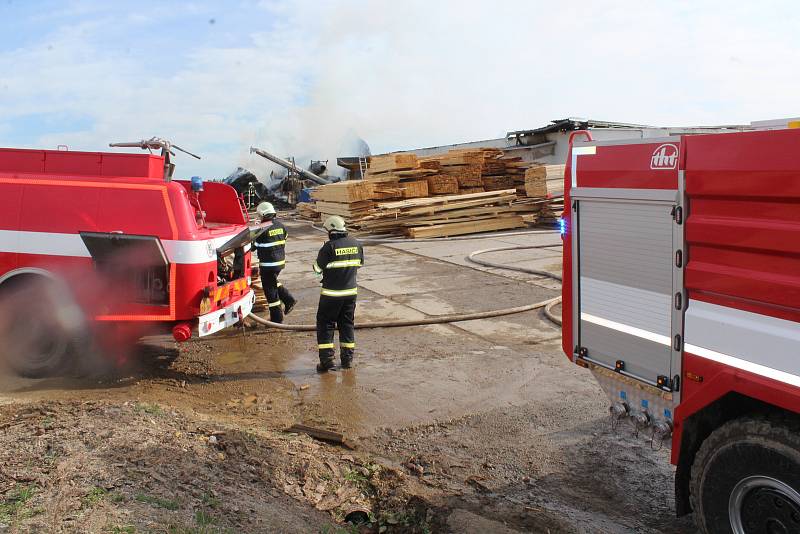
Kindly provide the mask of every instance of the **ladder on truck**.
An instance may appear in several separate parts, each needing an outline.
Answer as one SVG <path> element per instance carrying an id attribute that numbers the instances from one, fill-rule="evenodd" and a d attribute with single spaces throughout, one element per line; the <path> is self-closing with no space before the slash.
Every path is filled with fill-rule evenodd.
<path id="1" fill-rule="evenodd" d="M 369 160 L 369 156 L 359 156 L 358 160 L 359 162 L 360 177 L 362 180 L 364 179 L 368 169 Z"/>

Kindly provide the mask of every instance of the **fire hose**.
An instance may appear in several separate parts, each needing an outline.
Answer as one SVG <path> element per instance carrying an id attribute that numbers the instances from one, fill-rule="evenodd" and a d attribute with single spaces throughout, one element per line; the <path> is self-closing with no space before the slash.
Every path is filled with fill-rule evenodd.
<path id="1" fill-rule="evenodd" d="M 530 304 L 509 308 L 484 312 L 444 315 L 418 319 L 406 320 L 379 321 L 355 324 L 356 329 L 386 328 L 430 325 L 450 323 L 505 316 L 522 313 L 544 307 L 544 314 L 549 320 L 561 327 L 561 319 L 552 313 L 552 308 L 561 302 L 561 297 L 559 296 Z M 546 271 L 522 267 L 505 265 L 475 258 L 476 256 L 492 252 L 550 248 L 560 245 L 549 245 L 517 246 L 485 249 L 472 252 L 465 259 L 473 263 L 488 267 L 510 270 L 546 277 L 561 281 L 561 276 Z M 248 317 L 257 323 L 267 327 L 287 331 L 316 331 L 316 325 L 293 325 L 273 322 L 263 318 L 251 312 Z M 363 239 L 364 244 L 377 244 L 411 242 L 418 242 L 422 240 L 390 239 Z M 464 238 L 438 238 L 433 241 L 443 241 L 460 240 Z"/>

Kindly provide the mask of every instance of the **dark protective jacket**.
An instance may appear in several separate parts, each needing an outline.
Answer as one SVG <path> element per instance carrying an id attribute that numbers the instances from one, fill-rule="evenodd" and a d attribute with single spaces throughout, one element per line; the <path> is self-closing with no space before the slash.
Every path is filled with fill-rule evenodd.
<path id="1" fill-rule="evenodd" d="M 348 297 L 357 295 L 357 270 L 364 265 L 363 247 L 359 241 L 344 234 L 333 234 L 332 238 L 321 247 L 313 267 L 316 273 L 322 273 L 322 286 L 321 295 L 331 297 Z"/>
<path id="2" fill-rule="evenodd" d="M 273 271 L 280 271 L 285 265 L 285 246 L 287 234 L 285 226 L 278 219 L 273 219 L 272 224 L 255 239 L 253 243 L 257 253 L 260 270 Z"/>

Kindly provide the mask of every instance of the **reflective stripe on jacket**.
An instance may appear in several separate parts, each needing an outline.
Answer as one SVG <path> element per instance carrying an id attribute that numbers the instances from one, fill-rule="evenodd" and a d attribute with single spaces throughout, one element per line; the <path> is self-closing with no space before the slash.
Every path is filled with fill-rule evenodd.
<path id="1" fill-rule="evenodd" d="M 257 237 L 253 243 L 258 257 L 260 267 L 270 269 L 276 269 L 280 270 L 285 264 L 285 248 L 287 233 L 285 226 L 278 219 L 273 219 L 272 224 Z"/>
<path id="2" fill-rule="evenodd" d="M 364 265 L 364 258 L 363 247 L 359 241 L 344 234 L 334 234 L 334 238 L 324 244 L 321 248 L 313 267 L 314 271 L 322 275 L 322 287 L 321 294 L 330 297 L 348 297 L 357 295 L 357 270 Z"/>

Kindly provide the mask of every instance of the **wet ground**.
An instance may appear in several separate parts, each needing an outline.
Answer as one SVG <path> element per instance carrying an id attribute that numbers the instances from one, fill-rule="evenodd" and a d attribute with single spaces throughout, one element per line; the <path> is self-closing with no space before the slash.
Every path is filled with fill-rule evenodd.
<path id="1" fill-rule="evenodd" d="M 12 411 L 20 406 L 38 406 L 45 402 L 161 406 L 196 424 L 201 422 L 265 436 L 297 422 L 342 433 L 357 451 L 399 476 L 390 492 L 421 496 L 433 515 L 425 528 L 455 532 L 695 532 L 689 521 L 674 518 L 672 475 L 667 451 L 625 430 L 611 431 L 606 414 L 607 399 L 588 372 L 571 364 L 560 350 L 559 329 L 535 311 L 508 317 L 432 326 L 357 331 L 357 368 L 318 376 L 313 369 L 317 359 L 313 333 L 291 333 L 250 329 L 178 345 L 162 339 L 149 339 L 138 348 L 137 364 L 115 374 L 81 380 L 0 378 L 0 403 Z M 467 311 L 485 311 L 542 301 L 558 294 L 559 284 L 549 278 L 474 266 L 464 259 L 472 250 L 521 245 L 555 245 L 551 248 L 485 254 L 487 260 L 559 272 L 561 259 L 558 234 L 533 234 L 435 243 L 408 243 L 369 247 L 359 279 L 358 320 L 409 319 Z M 281 279 L 300 301 L 287 322 L 312 324 L 320 285 L 310 269 L 322 236 L 302 223 L 290 223 L 289 261 Z M 324 518 L 341 519 L 333 514 L 311 515 L 297 532 L 314 525 L 326 532 Z M 281 490 L 319 513 L 317 504 L 304 493 L 293 495 L 290 484 Z M 232 522 L 233 531 L 263 528 L 253 523 Z M 322 446 L 335 461 L 340 456 L 335 447 Z M 286 514 L 301 514 L 300 508 L 286 507 Z M 388 519 L 384 526 L 404 531 Z M 275 523 L 272 531 L 290 531 Z"/>

